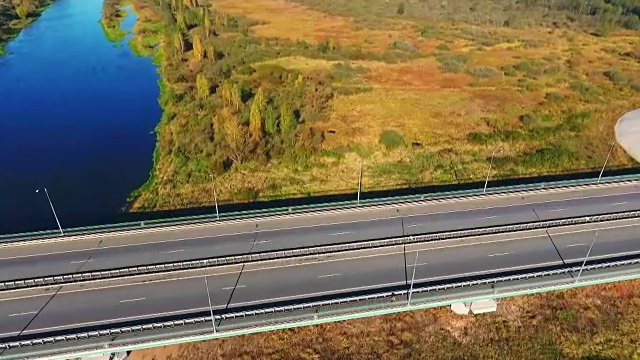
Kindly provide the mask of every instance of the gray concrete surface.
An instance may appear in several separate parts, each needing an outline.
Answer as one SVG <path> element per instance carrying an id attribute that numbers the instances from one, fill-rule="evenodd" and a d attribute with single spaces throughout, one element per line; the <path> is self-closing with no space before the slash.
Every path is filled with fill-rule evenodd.
<path id="1" fill-rule="evenodd" d="M 346 253 L 326 261 L 306 259 L 298 264 L 271 262 L 258 266 L 248 266 L 242 271 L 235 266 L 207 277 L 214 310 L 231 309 L 242 306 L 305 298 L 316 295 L 328 295 L 393 285 L 409 286 L 414 264 L 418 266 L 415 277 L 417 283 L 438 279 L 458 278 L 474 274 L 484 274 L 518 268 L 537 268 L 543 265 L 560 264 L 564 261 L 581 262 L 588 248 L 581 244 L 590 243 L 595 227 L 582 227 L 576 232 L 566 231 L 550 233 L 551 237 L 534 232 L 530 235 L 505 234 L 488 236 L 482 239 L 469 239 L 426 244 L 421 248 L 416 246 L 405 254 L 401 247 Z M 0 301 L 0 338 L 21 333 L 26 334 L 59 329 L 119 322 L 165 315 L 207 310 L 208 304 L 204 278 L 198 277 L 112 286 L 107 283 L 93 288 L 89 285 L 65 287 L 55 293 L 21 298 L 19 292 Z M 615 223 L 600 231 L 592 252 L 595 256 L 608 257 L 623 253 L 640 253 L 640 220 Z M 417 265 L 415 261 L 415 251 L 419 252 Z"/>
<path id="2" fill-rule="evenodd" d="M 615 134 L 616 140 L 631 157 L 638 162 L 640 162 L 640 109 L 636 109 L 625 114 L 618 120 L 615 126 Z"/>
<path id="3" fill-rule="evenodd" d="M 331 213 L 300 218 L 256 221 L 250 220 L 236 224 L 223 226 L 214 224 L 169 231 L 156 231 L 59 242 L 46 242 L 30 245 L 0 246 L 0 281 L 149 264 L 267 251 L 287 249 L 402 236 L 526 222 L 640 209 L 640 194 L 636 186 L 627 185 L 579 192 L 562 191 L 525 197 L 486 198 L 482 201 L 462 201 L 437 204 L 413 204 L 395 205 L 388 208 Z"/>

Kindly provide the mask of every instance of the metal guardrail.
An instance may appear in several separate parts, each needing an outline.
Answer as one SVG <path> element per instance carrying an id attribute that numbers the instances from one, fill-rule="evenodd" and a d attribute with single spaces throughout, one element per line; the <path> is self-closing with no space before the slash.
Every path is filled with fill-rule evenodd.
<path id="1" fill-rule="evenodd" d="M 428 194 L 412 195 L 367 199 L 336 202 L 252 210 L 222 213 L 219 220 L 227 220 L 266 215 L 288 214 L 316 210 L 393 203 L 433 199 L 464 197 L 476 195 L 483 195 L 482 188 L 468 190 L 441 192 Z M 218 220 L 215 214 L 200 215 L 172 218 L 118 223 L 65 229 L 65 236 L 87 234 L 101 232 L 147 228 L 214 221 Z M 487 194 L 493 194 L 508 193 L 521 190 L 554 189 L 581 186 L 593 186 L 622 183 L 640 179 L 640 174 L 625 175 L 604 177 L 596 184 L 597 177 L 575 180 L 568 180 L 496 187 L 487 189 Z M 0 235 L 0 242 L 6 242 L 47 238 L 57 238 L 61 236 L 57 230 L 47 230 L 41 231 Z"/>
<path id="2" fill-rule="evenodd" d="M 22 289 L 43 286 L 57 285 L 111 278 L 127 277 L 157 273 L 182 271 L 210 267 L 249 263 L 262 261 L 277 260 L 307 256 L 312 256 L 398 245 L 405 245 L 409 244 L 496 234 L 553 228 L 557 227 L 636 218 L 640 218 L 640 211 L 631 211 L 616 213 L 527 223 L 430 234 L 341 244 L 276 251 L 197 260 L 192 260 L 161 264 L 140 266 L 118 269 L 89 272 L 0 282 L 0 291 Z"/>
<path id="3" fill-rule="evenodd" d="M 81 340 L 141 332 L 160 329 L 175 328 L 210 322 L 212 317 L 208 315 L 163 322 L 151 322 L 146 324 L 83 332 L 75 334 L 45 337 L 37 339 L 0 343 L 0 349 L 9 349 Z M 243 318 L 262 315 L 281 313 L 353 303 L 408 295 L 409 290 L 398 290 L 393 292 L 389 291 L 366 295 L 341 298 L 254 310 L 249 311 L 231 312 L 224 314 L 213 314 L 214 321 Z M 461 288 L 512 282 L 522 280 L 574 273 L 580 271 L 581 266 L 568 266 L 560 269 L 514 275 L 459 282 L 448 284 L 420 287 L 414 287 L 412 293 L 426 293 Z M 583 275 L 590 271 L 631 265 L 640 264 L 640 258 L 627 260 L 583 266 Z M 544 284 L 545 288 L 550 286 Z"/>

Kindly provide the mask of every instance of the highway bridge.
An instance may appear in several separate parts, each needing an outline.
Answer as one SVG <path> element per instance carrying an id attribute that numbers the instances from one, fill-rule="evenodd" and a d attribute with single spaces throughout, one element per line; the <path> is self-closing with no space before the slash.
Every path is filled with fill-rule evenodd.
<path id="1" fill-rule="evenodd" d="M 484 195 L 379 204 L 192 224 L 184 224 L 30 240 L 8 241 L 0 247 L 0 359 L 103 352 L 224 336 L 436 306 L 486 297 L 493 298 L 640 277 L 640 196 L 638 179 L 626 178 L 568 186 L 521 189 Z"/>

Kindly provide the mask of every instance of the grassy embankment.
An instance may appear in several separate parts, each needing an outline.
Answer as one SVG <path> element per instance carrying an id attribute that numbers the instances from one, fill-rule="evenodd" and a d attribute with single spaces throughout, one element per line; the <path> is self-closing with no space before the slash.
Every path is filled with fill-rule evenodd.
<path id="1" fill-rule="evenodd" d="M 121 29 L 121 23 L 127 15 L 127 11 L 122 8 L 123 6 L 127 5 L 128 1 L 114 0 L 104 0 L 100 22 L 102 28 L 106 38 L 111 42 L 122 42 L 129 31 Z"/>
<path id="2" fill-rule="evenodd" d="M 405 2 L 403 6 L 382 0 L 338 2 L 322 0 L 296 0 L 303 5 L 281 0 L 214 0 L 207 2 L 138 0 L 149 12 L 142 22 L 153 29 L 154 40 L 160 37 L 163 119 L 157 128 L 158 136 L 153 176 L 135 195 L 134 209 L 165 209 L 211 204 L 215 179 L 219 198 L 229 202 L 356 190 L 360 161 L 364 161 L 363 186 L 365 190 L 431 183 L 452 183 L 484 179 L 490 155 L 496 150 L 494 176 L 506 177 L 574 171 L 601 166 L 613 138 L 613 124 L 622 113 L 639 106 L 640 76 L 640 46 L 636 31 L 623 28 L 637 26 L 638 17 L 625 6 L 612 8 L 595 2 L 589 9 L 565 1 L 527 2 L 528 6 L 509 0 L 473 5 L 437 1 Z M 618 147 L 611 157 L 612 166 L 629 166 L 633 161 Z"/>
<path id="3" fill-rule="evenodd" d="M 42 12 L 54 1 L 52 0 L 24 0 L 19 2 L 11 0 L 0 0 L 0 56 L 6 54 L 4 47 L 7 43 L 18 35 L 20 31 L 28 26 L 39 17 Z"/>
<path id="4" fill-rule="evenodd" d="M 132 352 L 130 360 L 161 360 L 165 359 L 216 360 L 234 359 L 243 360 L 289 360 L 380 359 L 397 360 L 465 359 L 608 360 L 640 360 L 640 281 L 625 282 L 507 299 L 500 301 L 497 312 L 475 316 L 458 316 L 446 308 L 442 308 L 322 325 L 243 336 L 220 340 L 178 345 Z"/>

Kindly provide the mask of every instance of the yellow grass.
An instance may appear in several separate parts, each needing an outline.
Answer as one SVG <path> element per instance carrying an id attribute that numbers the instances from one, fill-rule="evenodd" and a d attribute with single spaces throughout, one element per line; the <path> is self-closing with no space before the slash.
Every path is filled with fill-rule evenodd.
<path id="1" fill-rule="evenodd" d="M 331 39 L 342 45 L 357 45 L 365 49 L 385 50 L 393 40 L 405 39 L 413 33 L 412 37 L 416 38 L 415 33 L 406 24 L 400 23 L 393 24 L 397 29 L 383 31 L 373 30 L 358 30 L 351 19 L 343 17 L 329 15 L 300 5 L 281 0 L 214 0 L 212 6 L 216 9 L 234 15 L 245 16 L 263 23 L 252 28 L 252 30 L 257 36 L 293 40 L 303 39 L 311 43 L 318 43 Z"/>

